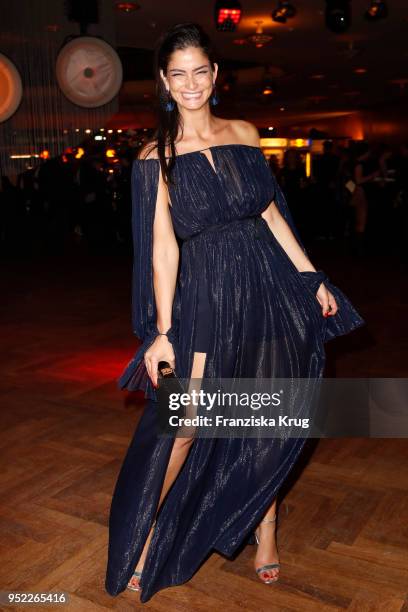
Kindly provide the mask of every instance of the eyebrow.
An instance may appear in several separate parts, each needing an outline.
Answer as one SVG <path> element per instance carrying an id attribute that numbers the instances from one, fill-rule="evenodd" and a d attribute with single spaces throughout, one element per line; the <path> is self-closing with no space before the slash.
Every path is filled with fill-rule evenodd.
<path id="1" fill-rule="evenodd" d="M 199 70 L 203 68 L 209 68 L 208 64 L 207 64 L 200 66 L 194 69 L 194 71 Z M 172 68 L 174 69 L 170 69 L 169 72 L 176 71 L 185 72 L 185 70 L 177 68 Z"/>

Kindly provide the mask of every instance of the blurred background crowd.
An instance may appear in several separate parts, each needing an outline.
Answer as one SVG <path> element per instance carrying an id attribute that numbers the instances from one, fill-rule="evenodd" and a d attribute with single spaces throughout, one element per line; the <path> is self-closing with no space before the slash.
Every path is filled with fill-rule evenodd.
<path id="1" fill-rule="evenodd" d="M 92 252 L 132 252 L 131 217 L 131 167 L 141 142 L 135 143 L 126 139 L 126 134 L 112 146 L 116 148 L 100 151 L 79 148 L 66 150 L 61 156 L 45 160 L 18 175 L 10 176 L 2 175 L 0 187 L 0 253 L 2 258 L 21 258 L 44 254 L 64 253 L 68 249 L 82 246 Z M 280 161 L 276 155 L 269 156 L 269 164 L 283 190 L 302 238 L 308 243 L 321 240 L 340 242 L 355 258 L 373 254 L 394 254 L 406 269 L 408 258 L 408 143 L 392 147 L 378 142 L 352 141 L 348 147 L 336 145 L 335 141 L 327 140 L 323 144 L 322 153 L 313 157 L 312 169 L 308 177 L 302 155 L 295 147 L 288 148 Z"/>

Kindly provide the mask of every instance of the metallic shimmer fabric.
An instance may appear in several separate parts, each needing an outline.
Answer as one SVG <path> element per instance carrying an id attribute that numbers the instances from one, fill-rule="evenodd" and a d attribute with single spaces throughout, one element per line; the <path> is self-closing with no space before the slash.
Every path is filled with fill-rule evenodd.
<path id="1" fill-rule="evenodd" d="M 197 301 L 200 279 L 204 279 L 211 310 L 211 332 L 204 372 L 204 378 L 322 378 L 325 361 L 324 343 L 365 324 L 346 296 L 321 272 L 298 272 L 260 214 L 274 201 L 304 250 L 283 194 L 260 148 L 247 145 L 231 144 L 210 147 L 216 172 L 204 153 L 198 151 L 177 156 L 173 175 L 177 186 L 170 186 L 171 212 L 175 233 L 182 239 L 181 262 L 173 307 L 170 337 L 175 351 L 177 376 L 186 379 L 190 376 L 194 352 L 194 336 L 197 324 Z M 180 473 L 160 509 L 141 580 L 141 601 L 146 602 L 160 589 L 185 582 L 191 577 L 213 549 L 230 557 L 248 539 L 296 461 L 304 445 L 305 439 L 203 439 L 197 438 Z M 105 589 L 113 596 L 124 590 L 140 555 L 155 514 L 173 440 L 156 436 L 156 395 L 145 368 L 143 355 L 157 335 L 152 265 L 153 225 L 160 167 L 157 159 L 134 161 L 132 177 L 134 258 L 132 309 L 133 332 L 143 342 L 119 379 L 120 389 L 143 390 L 148 401 L 123 463 L 113 495 L 109 524 L 109 550 Z M 335 297 L 340 310 L 335 316 L 324 318 L 315 294 L 322 280 Z"/>

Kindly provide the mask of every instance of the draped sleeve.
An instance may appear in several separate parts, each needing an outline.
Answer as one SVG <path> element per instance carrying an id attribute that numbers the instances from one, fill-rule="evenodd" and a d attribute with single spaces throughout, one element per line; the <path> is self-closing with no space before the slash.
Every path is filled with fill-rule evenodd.
<path id="1" fill-rule="evenodd" d="M 332 283 L 325 272 L 323 270 L 298 272 L 307 289 L 316 295 L 320 285 L 323 282 L 327 288 L 333 295 L 338 306 L 337 314 L 326 317 L 321 316 L 322 334 L 323 342 L 326 342 L 338 336 L 344 335 L 365 324 L 365 321 L 359 314 L 346 296 L 337 286 Z M 275 191 L 274 200 L 279 211 L 288 224 L 295 237 L 306 256 L 310 259 L 306 249 L 301 239 L 283 192 L 274 176 L 272 175 L 273 180 L 275 184 Z"/>
<path id="2" fill-rule="evenodd" d="M 137 159 L 133 161 L 131 180 L 132 210 L 133 261 L 132 280 L 132 309 L 131 316 L 133 332 L 141 343 L 133 358 L 129 362 L 118 380 L 118 388 L 132 391 L 143 390 L 145 399 L 157 399 L 155 391 L 147 371 L 144 361 L 144 354 L 159 333 L 157 326 L 157 314 L 154 291 L 153 274 L 153 226 L 158 192 L 160 167 L 159 160 L 151 158 L 149 159 Z M 171 327 L 167 334 L 170 341 L 175 351 L 177 362 L 177 325 L 173 317 Z"/>

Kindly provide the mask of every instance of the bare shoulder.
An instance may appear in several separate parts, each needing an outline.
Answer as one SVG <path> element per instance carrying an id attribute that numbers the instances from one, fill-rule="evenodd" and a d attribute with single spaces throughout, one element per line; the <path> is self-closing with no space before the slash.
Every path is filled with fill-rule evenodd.
<path id="1" fill-rule="evenodd" d="M 245 120 L 233 120 L 230 122 L 238 140 L 244 144 L 260 147 L 260 137 L 259 132 L 256 126 L 250 122 Z"/>
<path id="2" fill-rule="evenodd" d="M 141 160 L 152 159 L 158 159 L 157 148 L 157 141 L 150 141 L 142 146 L 141 148 L 138 152 L 137 159 Z"/>

